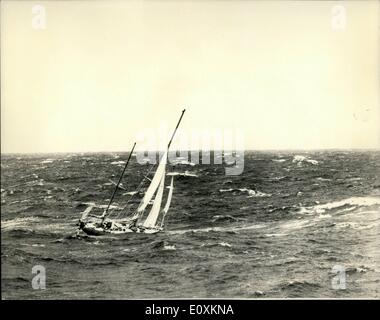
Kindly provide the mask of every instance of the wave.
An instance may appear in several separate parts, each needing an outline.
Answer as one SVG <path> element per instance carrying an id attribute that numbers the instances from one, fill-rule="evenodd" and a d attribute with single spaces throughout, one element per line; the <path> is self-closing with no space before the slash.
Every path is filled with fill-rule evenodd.
<path id="1" fill-rule="evenodd" d="M 123 165 L 127 162 L 120 160 L 122 161 L 115 161 L 111 162 L 111 165 Z"/>
<path id="2" fill-rule="evenodd" d="M 319 162 L 316 160 L 310 159 L 309 157 L 300 155 L 295 155 L 292 161 L 293 163 L 297 163 L 298 166 L 301 166 L 303 162 L 309 163 L 315 165 L 317 165 Z"/>
<path id="3" fill-rule="evenodd" d="M 175 245 L 164 245 L 163 248 L 163 250 L 167 250 L 171 251 L 176 250 L 176 249 Z"/>
<path id="4" fill-rule="evenodd" d="M 221 242 L 217 244 L 224 247 L 231 247 L 233 246 L 226 242 Z"/>
<path id="5" fill-rule="evenodd" d="M 138 193 L 138 191 L 131 191 L 129 192 L 123 193 L 123 195 L 131 195 L 132 196 Z"/>
<path id="6" fill-rule="evenodd" d="M 380 222 L 378 221 L 367 224 L 365 224 L 354 222 L 344 222 L 338 223 L 334 226 L 338 229 L 343 230 L 349 228 L 356 230 L 366 230 L 374 228 L 380 226 Z"/>
<path id="7" fill-rule="evenodd" d="M 167 241 L 163 240 L 165 241 L 154 242 L 152 245 L 153 248 L 156 249 L 160 249 L 166 251 L 172 251 L 176 250 L 176 246 L 173 244 L 169 244 Z"/>
<path id="8" fill-rule="evenodd" d="M 156 164 L 156 160 L 154 159 L 147 158 L 143 158 L 140 162 L 142 164 Z"/>
<path id="9" fill-rule="evenodd" d="M 190 171 L 186 171 L 183 173 L 177 172 L 173 172 L 167 173 L 167 176 L 178 176 L 193 177 L 197 177 L 199 176 L 193 173 L 188 172 Z"/>
<path id="10" fill-rule="evenodd" d="M 20 245 L 26 246 L 37 247 L 45 247 L 45 244 L 33 244 L 21 243 Z"/>
<path id="11" fill-rule="evenodd" d="M 297 229 L 301 229 L 305 227 L 311 226 L 314 223 L 310 221 L 303 220 L 297 219 L 299 220 L 294 220 L 287 222 L 283 223 L 280 227 L 282 228 L 280 229 L 292 230 Z"/>
<path id="12" fill-rule="evenodd" d="M 267 194 L 263 192 L 250 189 L 246 188 L 231 188 L 227 189 L 220 189 L 219 192 L 241 192 L 249 194 L 247 198 L 256 197 L 270 197 L 271 195 L 272 194 Z"/>
<path id="13" fill-rule="evenodd" d="M 40 218 L 36 217 L 25 217 L 21 218 L 17 218 L 8 220 L 1 221 L 1 229 L 6 230 L 11 230 L 16 229 L 21 227 L 25 227 L 32 223 L 40 221 Z"/>
<path id="14" fill-rule="evenodd" d="M 307 292 L 311 292 L 309 291 L 314 290 L 321 287 L 321 285 L 320 284 L 307 281 L 302 281 L 296 280 L 294 281 L 290 281 L 283 283 L 282 282 L 279 286 L 279 289 L 283 291 L 283 290 L 302 291 L 307 290 Z"/>
<path id="15" fill-rule="evenodd" d="M 260 229 L 265 227 L 267 225 L 261 224 L 251 224 L 253 225 L 248 225 L 228 227 L 210 227 L 195 229 L 174 230 L 167 231 L 166 233 L 171 234 L 176 234 L 195 233 L 202 233 L 215 232 L 219 232 L 236 233 L 236 232 L 249 230 L 256 229 Z"/>
<path id="16" fill-rule="evenodd" d="M 230 215 L 216 215 L 211 218 L 213 218 L 212 222 L 223 222 L 227 221 L 230 222 L 245 221 L 245 219 L 240 218 L 236 218 Z"/>
<path id="17" fill-rule="evenodd" d="M 30 186 L 42 186 L 46 185 L 43 183 L 45 182 L 44 179 L 39 179 L 31 181 L 30 181 L 23 183 L 23 185 Z M 20 186 L 19 184 L 18 186 Z"/>
<path id="18" fill-rule="evenodd" d="M 321 181 L 332 181 L 332 179 L 327 178 L 317 177 L 316 180 Z"/>
<path id="19" fill-rule="evenodd" d="M 349 267 L 344 271 L 348 274 L 363 273 L 369 272 L 367 271 L 372 271 L 374 270 L 366 266 L 362 265 L 358 267 Z"/>
<path id="20" fill-rule="evenodd" d="M 107 204 L 103 205 L 97 205 L 93 202 L 82 202 L 76 206 L 79 207 L 80 207 L 84 205 L 89 206 L 91 206 L 95 208 L 106 209 L 108 206 Z M 111 205 L 110 207 L 109 205 L 109 209 L 122 209 L 122 207 L 115 205 Z"/>
<path id="21" fill-rule="evenodd" d="M 42 161 L 39 163 L 44 164 L 53 163 L 54 161 L 54 159 L 47 159 Z"/>
<path id="22" fill-rule="evenodd" d="M 201 247 L 212 247 L 219 246 L 231 248 L 232 246 L 232 245 L 226 242 L 220 242 L 216 243 L 203 243 L 202 242 Z"/>
<path id="23" fill-rule="evenodd" d="M 187 160 L 175 160 L 171 161 L 171 164 L 174 165 L 186 165 L 195 166 L 196 164 Z"/>
<path id="24" fill-rule="evenodd" d="M 363 207 L 376 205 L 380 205 L 380 198 L 372 197 L 352 197 L 343 200 L 331 202 L 329 203 L 308 207 L 300 207 L 300 213 L 325 213 L 326 211 L 347 206 L 356 207 Z"/>
<path id="25" fill-rule="evenodd" d="M 280 181 L 285 179 L 289 179 L 288 178 L 287 176 L 275 176 L 275 177 L 268 179 L 271 181 Z"/>
<path id="26" fill-rule="evenodd" d="M 349 181 L 359 181 L 363 180 L 363 178 L 357 177 L 353 177 L 346 180 Z"/>

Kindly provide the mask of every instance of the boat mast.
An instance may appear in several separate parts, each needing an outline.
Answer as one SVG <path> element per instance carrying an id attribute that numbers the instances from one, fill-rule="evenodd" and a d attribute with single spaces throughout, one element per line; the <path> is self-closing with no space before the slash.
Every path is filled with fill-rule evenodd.
<path id="1" fill-rule="evenodd" d="M 102 216 L 102 222 L 104 221 L 105 217 L 106 216 L 111 205 L 117 190 L 124 174 L 126 169 L 128 165 L 134 150 L 136 143 L 136 141 L 133 146 L 131 151 L 130 152 L 128 159 L 125 165 L 121 175 L 117 184 L 114 190 L 110 200 L 107 207 Z"/>
<path id="2" fill-rule="evenodd" d="M 187 109 L 184 109 L 177 124 L 170 140 L 167 147 L 168 150 L 170 146 L 173 139 L 178 128 L 184 114 L 186 110 Z"/>

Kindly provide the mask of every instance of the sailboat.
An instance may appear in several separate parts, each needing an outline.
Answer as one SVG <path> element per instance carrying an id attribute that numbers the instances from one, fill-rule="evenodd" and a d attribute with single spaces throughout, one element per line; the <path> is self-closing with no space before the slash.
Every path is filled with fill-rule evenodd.
<path id="1" fill-rule="evenodd" d="M 77 233 L 82 231 L 90 235 L 119 234 L 132 233 L 130 232 L 151 234 L 163 231 L 166 215 L 169 210 L 174 188 L 173 177 L 172 175 L 170 184 L 167 188 L 169 189 L 165 206 L 162 209 L 162 204 L 165 186 L 166 169 L 168 157 L 169 148 L 185 112 L 184 108 L 165 151 L 160 160 L 155 173 L 137 209 L 133 212 L 129 212 L 125 218 L 121 219 L 110 219 L 109 214 L 112 203 L 133 153 L 136 143 L 133 146 L 118 182 L 116 185 L 108 204 L 101 216 L 91 216 L 91 212 L 95 205 L 91 204 L 83 211 L 78 224 L 79 227 Z M 153 200 L 153 203 L 148 214 L 145 217 L 145 211 Z"/>

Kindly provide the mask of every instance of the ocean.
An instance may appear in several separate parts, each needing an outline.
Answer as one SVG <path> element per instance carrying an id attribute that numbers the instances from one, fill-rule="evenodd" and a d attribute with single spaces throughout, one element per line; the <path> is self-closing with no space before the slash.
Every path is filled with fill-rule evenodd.
<path id="1" fill-rule="evenodd" d="M 241 175 L 227 176 L 223 165 L 192 164 L 185 161 L 167 167 L 174 177 L 174 193 L 164 232 L 153 234 L 137 234 L 90 236 L 82 233 L 76 236 L 78 219 L 88 203 L 106 204 L 112 193 L 114 186 L 110 180 L 117 181 L 128 153 L 109 153 L 1 155 L 1 287 L 3 299 L 108 299 L 167 298 L 380 298 L 380 247 L 379 243 L 380 207 L 380 151 L 347 151 L 302 151 L 244 152 L 244 169 Z M 140 165 L 134 156 L 123 180 L 123 190 L 118 190 L 113 205 L 118 209 L 128 203 L 133 206 L 141 200 L 142 192 L 132 195 L 150 168 L 150 164 Z M 46 275 L 46 289 L 34 289 L 32 281 L 36 275 L 32 271 L 33 266 L 42 266 Z"/>

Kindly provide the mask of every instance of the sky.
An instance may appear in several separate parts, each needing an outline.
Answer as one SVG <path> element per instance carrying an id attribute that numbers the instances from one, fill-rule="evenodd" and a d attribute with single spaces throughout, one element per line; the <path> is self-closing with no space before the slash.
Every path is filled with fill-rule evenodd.
<path id="1" fill-rule="evenodd" d="M 239 132 L 246 150 L 279 149 L 380 148 L 379 1 L 176 1 L 112 1 L 1 1 L 1 152 L 5 153 L 128 151 L 136 139 L 140 148 L 146 148 L 147 132 L 157 138 L 161 129 L 172 130 L 182 110 L 187 109 L 180 128 L 182 136 L 202 135 L 206 132 Z M 175 147 L 189 148 L 176 138 Z M 40 8 L 32 9 L 36 5 L 42 5 L 45 15 L 43 20 Z"/>

